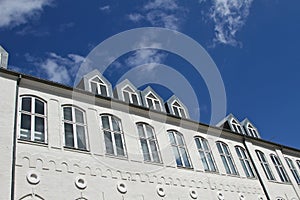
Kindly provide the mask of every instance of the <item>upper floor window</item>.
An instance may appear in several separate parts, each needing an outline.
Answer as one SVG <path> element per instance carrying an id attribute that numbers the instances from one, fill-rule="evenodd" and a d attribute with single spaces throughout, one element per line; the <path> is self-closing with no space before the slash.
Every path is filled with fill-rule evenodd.
<path id="1" fill-rule="evenodd" d="M 231 155 L 228 145 L 222 142 L 216 142 L 217 147 L 221 157 L 223 163 L 227 174 L 239 175 L 234 164 L 234 162 Z"/>
<path id="2" fill-rule="evenodd" d="M 152 109 L 160 111 L 162 110 L 161 107 L 160 101 L 159 100 L 155 95 L 150 92 L 146 97 L 146 101 L 147 105 L 150 109 Z"/>
<path id="3" fill-rule="evenodd" d="M 187 150 L 184 139 L 182 134 L 176 131 L 170 130 L 169 132 L 168 130 L 168 134 L 171 145 L 175 158 L 177 165 L 177 166 L 181 167 L 192 168 Z"/>
<path id="4" fill-rule="evenodd" d="M 285 159 L 295 179 L 298 185 L 299 183 L 300 185 L 300 177 L 296 168 L 292 160 L 291 159 L 286 157 Z"/>
<path id="5" fill-rule="evenodd" d="M 142 149 L 144 160 L 147 161 L 159 163 L 161 162 L 158 145 L 157 143 L 156 136 L 154 130 L 150 125 L 143 123 L 138 123 L 137 126 L 139 137 L 140 144 Z"/>
<path id="6" fill-rule="evenodd" d="M 86 150 L 87 148 L 87 137 L 86 124 L 85 113 L 80 109 L 76 107 L 72 106 L 64 106 L 63 109 L 63 114 L 64 134 L 64 142 L 66 147 L 70 147 L 80 149 Z"/>
<path id="7" fill-rule="evenodd" d="M 103 114 L 105 115 L 101 115 L 101 121 L 104 137 L 106 151 L 106 155 L 107 154 L 124 157 L 126 154 L 124 138 L 124 135 L 122 129 L 121 120 L 116 117 L 111 115 Z"/>
<path id="8" fill-rule="evenodd" d="M 300 160 L 297 160 L 296 162 L 298 166 L 299 170 L 300 168 Z"/>
<path id="9" fill-rule="evenodd" d="M 256 153 L 260 162 L 265 173 L 269 181 L 270 180 L 275 180 L 274 176 L 270 168 L 267 160 L 263 152 L 257 150 Z"/>
<path id="10" fill-rule="evenodd" d="M 179 117 L 183 118 L 187 118 L 186 117 L 185 111 L 180 104 L 176 101 L 174 101 L 174 103 L 172 105 L 172 109 L 174 114 Z"/>
<path id="11" fill-rule="evenodd" d="M 256 129 L 250 124 L 249 123 L 247 127 L 249 131 L 249 132 L 251 135 L 252 136 L 257 138 L 258 136 Z"/>
<path id="12" fill-rule="evenodd" d="M 242 166 L 247 177 L 254 177 L 254 174 L 249 160 L 247 155 L 245 151 L 246 150 L 239 146 L 236 146 L 235 148 L 238 156 L 240 160 Z"/>
<path id="13" fill-rule="evenodd" d="M 20 129 L 19 138 L 21 139 L 40 142 L 46 142 L 46 103 L 42 100 L 36 97 L 30 96 L 23 96 L 22 98 L 21 96 L 20 118 Z"/>
<path id="14" fill-rule="evenodd" d="M 277 156 L 273 154 L 270 155 L 272 161 L 275 166 L 277 172 L 279 176 L 281 181 L 284 182 L 289 182 L 289 179 L 284 168 L 283 167 L 281 162 Z"/>
<path id="15" fill-rule="evenodd" d="M 108 96 L 107 86 L 97 75 L 96 77 L 90 80 L 90 88 L 93 93 L 98 94 L 104 96 Z"/>
<path id="16" fill-rule="evenodd" d="M 125 102 L 137 105 L 139 105 L 138 97 L 136 93 L 133 89 L 128 86 L 124 88 L 122 92 L 123 94 L 124 100 Z"/>
<path id="17" fill-rule="evenodd" d="M 217 171 L 214 159 L 212 155 L 212 153 L 209 145 L 207 140 L 201 137 L 195 137 L 195 140 L 196 144 L 200 157 L 201 160 L 203 164 L 205 172 L 206 171 L 210 171 L 215 172 Z"/>
<path id="18" fill-rule="evenodd" d="M 231 122 L 232 128 L 233 126 L 233 131 L 237 133 L 241 133 L 242 134 L 243 133 L 242 128 L 238 122 L 236 120 L 232 119 Z"/>

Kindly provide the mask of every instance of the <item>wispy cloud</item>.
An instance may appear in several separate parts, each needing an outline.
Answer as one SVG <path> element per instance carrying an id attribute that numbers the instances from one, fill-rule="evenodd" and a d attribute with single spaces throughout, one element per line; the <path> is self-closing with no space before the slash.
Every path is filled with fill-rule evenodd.
<path id="1" fill-rule="evenodd" d="M 50 32 L 49 31 L 44 29 L 45 30 L 41 29 L 35 29 L 31 26 L 26 26 L 24 27 L 20 30 L 16 31 L 16 34 L 19 35 L 23 36 L 26 35 L 32 35 L 37 37 L 41 37 L 50 35 Z"/>
<path id="2" fill-rule="evenodd" d="M 236 34 L 244 25 L 248 17 L 250 8 L 252 4 L 253 0 L 213 0 L 212 6 L 210 10 L 209 15 L 210 19 L 212 19 L 215 25 L 215 37 L 214 41 L 217 43 L 232 45 L 234 46 L 238 44 L 238 42 L 236 39 Z M 204 0 L 201 1 L 204 2 Z"/>
<path id="3" fill-rule="evenodd" d="M 7 27 L 11 27 L 26 23 L 27 21 L 40 15 L 40 14 L 43 10 L 45 6 L 51 5 L 52 0 L 26 0 L 26 2 L 18 0 L 1 0 L 0 3 L 1 12 L 0 13 L 0 28 Z"/>
<path id="4" fill-rule="evenodd" d="M 101 6 L 99 9 L 100 11 L 108 13 L 112 10 L 111 9 L 110 5 L 104 5 L 106 6 Z"/>
<path id="5" fill-rule="evenodd" d="M 57 29 L 61 32 L 63 32 L 75 26 L 75 23 L 74 22 L 70 22 L 68 23 L 64 23 L 59 25 L 59 29 Z"/>
<path id="6" fill-rule="evenodd" d="M 31 54 L 25 54 L 25 57 L 27 61 L 37 67 L 37 70 L 39 74 L 37 76 L 48 79 L 49 80 L 60 83 L 70 85 L 72 84 L 72 80 L 76 77 L 77 72 L 80 66 L 85 59 L 85 58 L 79 55 L 75 54 L 69 54 L 65 57 L 59 55 L 55 53 L 52 52 L 47 54 L 45 58 L 41 59 L 30 55 Z"/>
<path id="7" fill-rule="evenodd" d="M 141 10 L 140 12 L 130 13 L 127 18 L 133 22 L 137 23 L 143 20 L 148 22 L 153 26 L 162 27 L 171 29 L 175 30 L 179 30 L 184 17 L 184 14 L 186 10 L 179 6 L 177 0 L 150 0 L 140 8 Z"/>

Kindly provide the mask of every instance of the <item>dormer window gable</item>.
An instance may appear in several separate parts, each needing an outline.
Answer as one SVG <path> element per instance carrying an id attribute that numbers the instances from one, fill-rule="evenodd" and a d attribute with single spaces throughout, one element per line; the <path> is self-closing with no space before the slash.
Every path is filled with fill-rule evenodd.
<path id="1" fill-rule="evenodd" d="M 182 118 L 186 118 L 186 113 L 184 108 L 176 101 L 174 101 L 172 105 L 172 110 L 173 114 L 177 116 Z"/>
<path id="2" fill-rule="evenodd" d="M 247 128 L 249 132 L 250 136 L 252 136 L 258 138 L 258 134 L 255 128 L 249 123 L 247 126 Z"/>
<path id="3" fill-rule="evenodd" d="M 232 131 L 237 133 L 244 134 L 244 133 L 240 124 L 234 119 L 231 120 Z"/>
<path id="4" fill-rule="evenodd" d="M 152 92 L 149 92 L 146 96 L 146 104 L 148 108 L 160 111 L 162 111 L 162 109 L 160 101 Z"/>
<path id="5" fill-rule="evenodd" d="M 104 96 L 108 97 L 109 96 L 108 94 L 108 90 L 107 86 L 104 81 L 103 82 L 99 76 L 96 76 L 89 80 L 90 86 L 90 91 L 93 93 Z"/>
<path id="6" fill-rule="evenodd" d="M 131 104 L 139 105 L 139 103 L 138 94 L 135 92 L 136 91 L 129 86 L 127 86 L 122 89 L 123 100 L 128 103 L 133 103 Z"/>

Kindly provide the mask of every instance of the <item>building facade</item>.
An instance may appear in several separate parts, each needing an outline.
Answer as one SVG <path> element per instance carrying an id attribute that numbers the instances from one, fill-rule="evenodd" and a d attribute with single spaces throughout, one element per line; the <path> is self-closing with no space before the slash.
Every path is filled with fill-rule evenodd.
<path id="1" fill-rule="evenodd" d="M 1 166 L 0 177 L 1 199 L 15 199 L 19 200 L 38 199 L 56 199 L 131 200 L 186 200 L 190 199 L 209 200 L 300 200 L 300 151 L 295 149 L 263 140 L 254 125 L 247 118 L 241 122 L 231 114 L 214 127 L 188 119 L 190 114 L 185 106 L 175 95 L 165 102 L 150 86 L 141 92 L 128 80 L 123 81 L 114 88 L 104 76 L 95 70 L 84 76 L 76 88 L 72 88 L 5 69 L 7 65 L 7 53 L 6 60 L 0 69 L 0 80 L 1 96 L 0 107 L 1 111 L 0 130 Z"/>

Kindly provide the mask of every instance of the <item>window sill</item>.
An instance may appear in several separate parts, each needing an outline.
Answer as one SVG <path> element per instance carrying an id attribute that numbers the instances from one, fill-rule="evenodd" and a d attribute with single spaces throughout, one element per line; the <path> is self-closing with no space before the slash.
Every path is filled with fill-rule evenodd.
<path id="1" fill-rule="evenodd" d="M 34 141 L 22 139 L 18 139 L 18 143 L 28 144 L 44 147 L 48 147 L 48 143 L 46 143 Z"/>
<path id="2" fill-rule="evenodd" d="M 149 164 L 159 166 L 164 166 L 162 162 L 157 162 L 147 161 L 143 161 L 144 164 Z"/>
<path id="3" fill-rule="evenodd" d="M 90 154 L 89 150 L 84 149 L 80 149 L 66 146 L 64 146 L 63 149 L 67 151 L 74 152 L 82 153 L 86 154 Z"/>
<path id="4" fill-rule="evenodd" d="M 279 184 L 288 185 L 292 185 L 292 183 L 290 182 L 283 182 L 275 180 L 268 180 L 269 182 Z"/>
<path id="5" fill-rule="evenodd" d="M 177 166 L 178 169 L 182 169 L 192 171 L 194 171 L 194 169 L 195 168 L 191 167 Z"/>
<path id="6" fill-rule="evenodd" d="M 109 154 L 107 154 L 106 152 L 105 157 L 118 159 L 123 160 L 127 160 L 128 162 L 128 157 L 126 156 L 120 156 Z"/>

